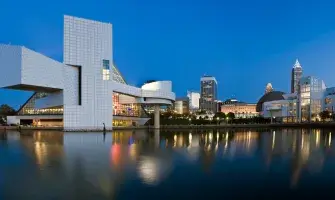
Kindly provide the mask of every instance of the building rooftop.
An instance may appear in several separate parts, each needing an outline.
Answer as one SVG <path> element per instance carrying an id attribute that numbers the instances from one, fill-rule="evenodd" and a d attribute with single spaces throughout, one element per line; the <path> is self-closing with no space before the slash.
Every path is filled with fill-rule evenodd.
<path id="1" fill-rule="evenodd" d="M 256 106 L 256 110 L 257 112 L 261 112 L 262 111 L 263 103 L 266 102 L 278 100 L 283 100 L 285 99 L 283 95 L 286 93 L 279 91 L 274 91 L 263 95 L 259 100 Z"/>

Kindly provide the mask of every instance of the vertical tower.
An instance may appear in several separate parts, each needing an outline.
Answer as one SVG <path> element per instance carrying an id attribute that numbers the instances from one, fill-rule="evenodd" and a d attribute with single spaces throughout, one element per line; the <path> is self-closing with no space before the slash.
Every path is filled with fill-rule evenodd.
<path id="1" fill-rule="evenodd" d="M 217 101 L 217 82 L 214 76 L 202 76 L 200 80 L 201 85 L 200 102 L 200 109 L 214 112 L 214 113 L 217 112 L 216 99 Z"/>
<path id="2" fill-rule="evenodd" d="M 301 66 L 297 58 L 296 61 L 292 69 L 291 78 L 291 93 L 296 93 L 298 92 L 299 82 L 302 77 L 303 71 Z"/>
<path id="3" fill-rule="evenodd" d="M 195 110 L 199 109 L 199 105 L 200 93 L 191 91 L 187 91 L 187 96 L 189 99 L 189 109 L 191 110 Z"/>
<path id="4" fill-rule="evenodd" d="M 102 129 L 104 123 L 107 128 L 112 128 L 112 124 L 113 116 L 112 112 L 113 106 L 112 100 L 113 88 L 109 88 L 108 80 L 112 78 L 109 71 L 113 62 L 112 53 L 112 25 L 108 23 L 104 23 L 75 17 L 69 16 L 64 16 L 64 64 L 80 67 L 79 80 L 79 105 L 74 105 L 70 104 L 71 98 L 70 100 L 71 94 L 66 94 L 67 90 L 65 90 L 64 101 L 64 129 Z M 71 81 L 70 78 L 65 81 Z M 66 83 L 64 85 L 72 85 Z"/>

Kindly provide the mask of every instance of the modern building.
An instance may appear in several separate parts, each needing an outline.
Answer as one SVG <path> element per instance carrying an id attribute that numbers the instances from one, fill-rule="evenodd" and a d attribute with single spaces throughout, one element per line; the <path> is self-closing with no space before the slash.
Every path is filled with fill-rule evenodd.
<path id="1" fill-rule="evenodd" d="M 200 81 L 201 85 L 200 102 L 200 109 L 203 110 L 210 111 L 214 113 L 217 112 L 217 107 L 216 103 L 217 97 L 217 80 L 212 76 L 208 76 L 204 75 L 206 76 L 201 77 Z"/>
<path id="2" fill-rule="evenodd" d="M 189 99 L 189 108 L 191 111 L 195 111 L 199 109 L 199 108 L 200 93 L 199 92 L 189 91 L 187 91 L 187 96 Z"/>
<path id="3" fill-rule="evenodd" d="M 174 109 L 175 113 L 180 114 L 188 114 L 190 112 L 189 105 L 189 98 L 187 97 L 183 97 L 185 98 L 176 98 L 175 102 L 174 103 Z"/>
<path id="4" fill-rule="evenodd" d="M 319 115 L 322 110 L 324 98 L 325 90 L 326 92 L 326 87 L 324 83 L 321 79 L 311 76 L 306 76 L 308 77 L 302 77 L 299 82 L 298 99 L 299 99 L 298 108 L 298 117 L 301 122 L 312 121 L 320 120 L 320 119 Z"/>
<path id="5" fill-rule="evenodd" d="M 298 121 L 297 114 L 297 95 L 295 94 L 285 94 L 275 93 L 277 94 L 273 94 L 273 97 L 268 96 L 264 98 L 269 98 L 276 99 L 278 100 L 265 101 L 263 102 L 262 109 L 261 113 L 264 118 L 271 118 L 277 120 L 275 121 L 288 122 L 296 122 Z M 278 95 L 277 97 L 274 96 Z"/>
<path id="6" fill-rule="evenodd" d="M 8 123 L 19 123 L 30 120 L 41 126 L 63 126 L 65 130 L 93 130 L 102 129 L 105 124 L 106 130 L 119 125 L 142 125 L 150 118 L 142 117 L 143 113 L 142 105 L 155 105 L 155 128 L 159 128 L 159 111 L 161 105 L 172 105 L 176 95 L 172 92 L 172 81 L 158 81 L 147 83 L 140 88 L 127 85 L 121 74 L 113 63 L 112 38 L 112 27 L 111 23 L 105 23 L 69 16 L 64 16 L 64 59 L 62 63 L 22 46 L 0 45 L 0 68 L 4 73 L 0 73 L 0 88 L 31 91 L 34 93 L 21 108 L 17 115 L 8 118 Z"/>
<path id="7" fill-rule="evenodd" d="M 298 93 L 298 88 L 300 79 L 301 79 L 303 74 L 303 70 L 298 60 L 299 59 L 297 59 L 292 69 L 291 76 L 291 93 Z"/>
<path id="8" fill-rule="evenodd" d="M 281 92 L 272 92 L 265 95 L 260 99 L 257 105 L 257 111 L 259 111 L 263 117 L 268 118 L 274 118 L 279 119 L 283 122 L 304 122 L 319 121 L 321 120 L 319 114 L 324 110 L 333 111 L 333 105 L 334 107 L 333 99 L 335 99 L 335 88 L 327 88 L 322 80 L 312 76 L 308 76 L 306 77 L 302 77 L 299 81 L 298 89 L 297 93 L 285 94 Z"/>
<path id="9" fill-rule="evenodd" d="M 332 88 L 327 88 L 325 91 L 324 95 L 323 108 L 324 111 L 328 111 L 333 114 L 334 114 L 335 110 L 335 87 L 330 87 Z"/>
<path id="10" fill-rule="evenodd" d="M 263 111 L 264 109 L 263 104 L 266 102 L 281 100 L 284 100 L 284 96 L 282 96 L 286 93 L 279 91 L 272 91 L 272 92 L 264 94 L 259 100 L 256 106 L 256 112 L 259 112 L 259 114 L 263 115 Z"/>
<path id="11" fill-rule="evenodd" d="M 253 117 L 258 116 L 258 112 L 256 110 L 256 104 L 241 102 L 236 99 L 229 99 L 222 103 L 221 108 L 221 112 L 226 114 L 230 113 L 230 112 L 235 114 L 235 118 L 249 118 Z"/>

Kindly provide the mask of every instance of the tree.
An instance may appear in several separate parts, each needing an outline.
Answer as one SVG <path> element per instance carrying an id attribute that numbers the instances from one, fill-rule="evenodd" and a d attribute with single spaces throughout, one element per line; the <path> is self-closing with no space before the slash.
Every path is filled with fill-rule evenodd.
<path id="1" fill-rule="evenodd" d="M 235 114 L 231 112 L 230 111 L 227 115 L 228 118 L 233 120 L 234 118 L 235 120 Z"/>
<path id="2" fill-rule="evenodd" d="M 16 113 L 15 109 L 10 106 L 6 104 L 2 104 L 0 107 L 0 116 L 4 116 L 4 117 L 8 116 L 13 115 Z"/>
<path id="3" fill-rule="evenodd" d="M 206 110 L 200 110 L 195 113 L 201 115 L 203 114 L 206 114 Z"/>
<path id="4" fill-rule="evenodd" d="M 320 118 L 324 121 L 329 118 L 331 117 L 331 113 L 330 112 L 326 110 L 327 111 L 322 111 L 320 114 Z"/>
<path id="5" fill-rule="evenodd" d="M 225 113 L 219 112 L 217 112 L 214 116 L 213 118 L 215 119 L 220 118 L 221 119 L 225 119 L 226 116 Z"/>

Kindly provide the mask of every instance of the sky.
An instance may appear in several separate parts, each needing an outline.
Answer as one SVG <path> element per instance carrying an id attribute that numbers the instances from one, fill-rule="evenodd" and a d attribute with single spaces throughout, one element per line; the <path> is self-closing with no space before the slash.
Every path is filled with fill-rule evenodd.
<path id="1" fill-rule="evenodd" d="M 327 86 L 335 86 L 335 57 L 333 56 L 335 48 L 335 3 L 330 0 L 215 0 L 171 0 L 167 1 L 157 0 L 84 0 L 59 0 L 55 1 L 35 0 L 24 1 L 0 0 L 0 43 L 22 45 L 59 61 L 63 61 L 63 14 L 71 15 L 106 22 L 113 24 L 113 55 L 115 63 L 129 84 L 138 86 L 146 80 L 171 80 L 173 84 L 173 89 L 178 97 L 186 96 L 187 90 L 200 90 L 200 77 L 205 74 L 215 76 L 218 82 L 218 94 L 221 101 L 233 96 L 242 101 L 254 103 L 263 95 L 267 83 L 271 82 L 275 90 L 289 92 L 290 86 L 290 72 L 297 57 L 304 69 L 304 75 L 311 75 L 316 76 L 324 80 Z M 0 90 L 0 104 L 6 103 L 16 108 L 23 104 L 32 93 L 8 90 Z M 6 73 L 5 67 L 0 66 L 1 73 Z"/>

